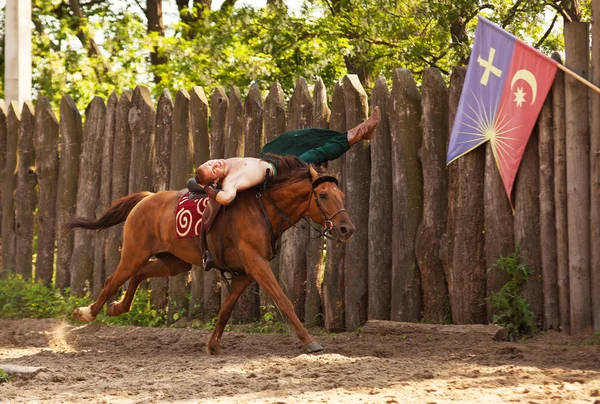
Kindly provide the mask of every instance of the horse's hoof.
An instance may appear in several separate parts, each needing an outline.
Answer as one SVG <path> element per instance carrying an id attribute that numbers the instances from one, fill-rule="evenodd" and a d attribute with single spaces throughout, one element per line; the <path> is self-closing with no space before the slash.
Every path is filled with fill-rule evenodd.
<path id="1" fill-rule="evenodd" d="M 207 345 L 207 351 L 208 355 L 220 355 L 222 354 L 222 350 L 221 346 L 215 346 Z"/>
<path id="2" fill-rule="evenodd" d="M 93 316 L 92 316 L 90 307 L 82 307 L 75 309 L 73 313 L 73 317 L 77 320 L 85 322 L 90 322 L 94 321 L 95 317 Z"/>
<path id="3" fill-rule="evenodd" d="M 315 341 L 307 345 L 305 349 L 306 353 L 316 353 L 321 352 L 325 349 L 317 342 Z"/>

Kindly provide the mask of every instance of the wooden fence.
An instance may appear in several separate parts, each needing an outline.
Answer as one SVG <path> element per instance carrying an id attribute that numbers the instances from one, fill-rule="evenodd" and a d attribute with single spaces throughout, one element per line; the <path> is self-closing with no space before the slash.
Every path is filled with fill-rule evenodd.
<path id="1" fill-rule="evenodd" d="M 465 68 L 454 68 L 448 88 L 438 70 L 426 69 L 420 90 L 409 70 L 396 69 L 389 88 L 385 79 L 379 78 L 368 96 L 356 76 L 349 75 L 336 85 L 329 97 L 321 80 L 315 81 L 312 96 L 307 82 L 300 78 L 287 105 L 280 84 L 274 83 L 264 101 L 255 85 L 242 97 L 238 88 L 214 88 L 209 101 L 201 87 L 178 91 L 174 103 L 166 89 L 154 107 L 148 88 L 142 87 L 103 99 L 95 97 L 86 109 L 84 123 L 70 96 L 62 97 L 59 121 L 44 96 L 32 104 L 0 106 L 0 163 L 2 170 L 2 272 L 11 271 L 84 294 L 87 287 L 95 297 L 118 264 L 122 225 L 101 234 L 81 230 L 65 235 L 56 230 L 74 214 L 89 217 L 100 214 L 112 201 L 134 191 L 183 189 L 196 164 L 211 158 L 259 155 L 260 145 L 286 130 L 315 127 L 344 131 L 363 121 L 374 106 L 380 106 L 384 116 L 373 141 L 359 143 L 338 160 L 329 163 L 329 171 L 340 172 L 348 211 L 358 231 L 347 245 L 315 238 L 304 224 L 287 232 L 280 256 L 272 262 L 273 271 L 303 321 L 332 331 L 357 329 L 368 319 L 451 321 L 460 324 L 489 322 L 493 314 L 485 299 L 507 282 L 507 275 L 491 268 L 501 255 L 511 254 L 518 243 L 523 261 L 535 270 L 523 291 L 543 328 L 576 331 L 590 325 L 600 328 L 600 295 L 591 293 L 600 289 L 600 224 L 600 124 L 594 112 L 600 106 L 600 97 L 559 71 L 523 157 L 515 186 L 513 215 L 489 146 L 481 147 L 445 167 L 448 137 L 465 77 Z M 154 306 L 175 313 L 184 309 L 189 317 L 209 321 L 217 315 L 222 293 L 217 274 L 194 267 L 191 273 L 167 279 L 152 279 L 149 285 Z M 587 56 L 588 25 L 568 22 L 565 28 L 567 66 L 586 77 L 589 64 Z M 254 284 L 242 297 L 233 314 L 233 322 L 246 323 L 256 319 L 271 300 Z M 600 64 L 600 44 L 593 42 L 592 59 Z M 593 81 L 600 82 L 600 69 L 594 69 Z"/>

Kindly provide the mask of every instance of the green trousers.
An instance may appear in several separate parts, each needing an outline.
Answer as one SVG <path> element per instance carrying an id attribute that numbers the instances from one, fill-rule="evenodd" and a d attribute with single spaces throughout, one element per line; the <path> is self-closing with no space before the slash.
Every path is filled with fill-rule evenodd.
<path id="1" fill-rule="evenodd" d="M 325 129 L 310 128 L 283 133 L 263 146 L 261 150 L 261 155 L 268 153 L 279 155 L 293 155 L 308 163 L 318 164 L 337 159 L 350 149 L 346 133 Z"/>

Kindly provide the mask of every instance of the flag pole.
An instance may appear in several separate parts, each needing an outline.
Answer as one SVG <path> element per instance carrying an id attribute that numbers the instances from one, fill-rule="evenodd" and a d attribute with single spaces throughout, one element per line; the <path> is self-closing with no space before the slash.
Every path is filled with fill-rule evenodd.
<path id="1" fill-rule="evenodd" d="M 591 88 L 597 92 L 600 93 L 600 88 L 583 78 L 577 74 L 560 63 L 557 63 L 557 67 L 565 72 L 569 74 L 579 81 Z"/>

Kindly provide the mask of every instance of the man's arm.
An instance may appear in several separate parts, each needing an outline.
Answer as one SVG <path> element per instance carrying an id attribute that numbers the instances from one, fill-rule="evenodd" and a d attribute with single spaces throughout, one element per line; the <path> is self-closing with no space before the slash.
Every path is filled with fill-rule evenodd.
<path id="1" fill-rule="evenodd" d="M 226 206 L 230 204 L 235 198 L 237 193 L 237 190 L 233 187 L 228 187 L 230 188 L 225 188 L 216 194 L 215 200 L 219 203 Z"/>

